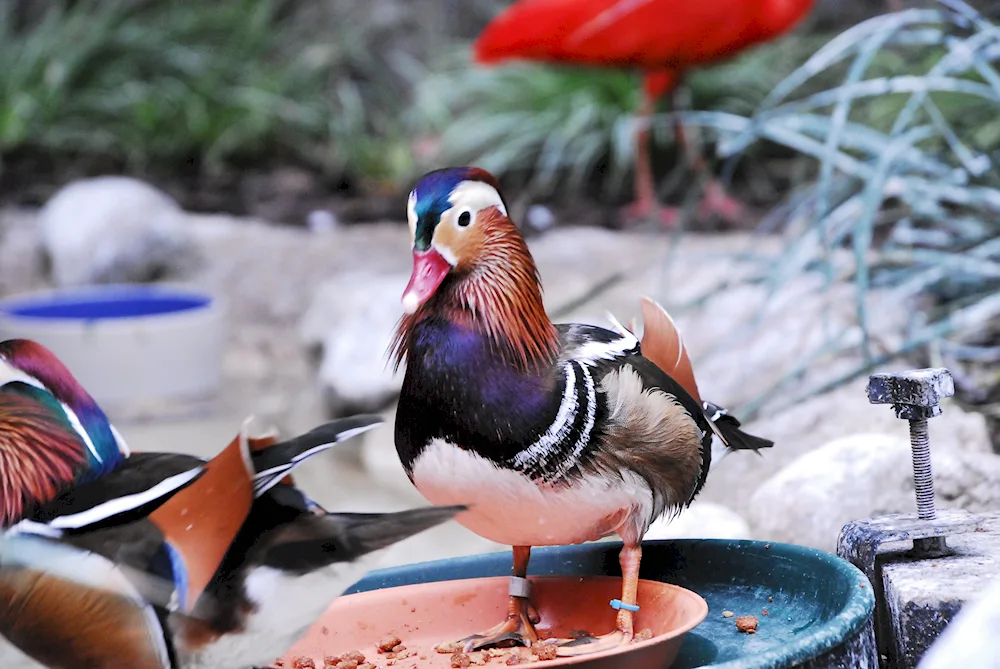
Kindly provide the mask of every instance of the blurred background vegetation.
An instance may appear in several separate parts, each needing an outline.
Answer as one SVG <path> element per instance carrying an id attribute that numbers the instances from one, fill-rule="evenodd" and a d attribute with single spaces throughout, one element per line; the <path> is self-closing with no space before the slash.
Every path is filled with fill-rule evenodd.
<path id="1" fill-rule="evenodd" d="M 510 187 L 529 184 L 534 198 L 574 198 L 583 188 L 600 204 L 619 203 L 627 197 L 631 151 L 628 127 L 639 93 L 637 73 L 539 66 L 472 68 L 467 57 L 469 44 L 491 17 L 510 4 L 510 0 L 449 0 L 421 3 L 382 0 L 360 3 L 349 0 L 233 0 L 223 3 L 141 0 L 0 0 L 0 196 L 36 204 L 70 178 L 116 171 L 152 179 L 190 208 L 253 213 L 263 193 L 292 183 L 314 199 L 331 193 L 368 202 L 350 210 L 349 218 L 384 218 L 415 176 L 432 163 L 476 161 L 497 172 Z M 689 81 L 690 107 L 749 115 L 776 84 L 840 29 L 886 10 L 883 0 L 825 1 L 795 35 L 751 51 L 734 61 L 694 71 Z M 764 171 L 736 177 L 753 202 L 774 203 L 788 181 L 800 176 L 794 153 L 754 146 Z M 671 131 L 657 133 L 657 169 L 666 175 L 677 161 Z M 301 219 L 301 211 L 267 211 L 280 220 Z M 889 59 L 881 67 L 905 67 L 905 61 Z"/>
<path id="2" fill-rule="evenodd" d="M 347 222 L 399 217 L 408 187 L 421 171 L 444 164 L 476 163 L 499 175 L 520 212 L 527 203 L 547 203 L 566 221 L 614 226 L 615 208 L 631 197 L 632 121 L 641 90 L 636 72 L 533 65 L 481 68 L 470 65 L 469 46 L 482 27 L 511 0 L 366 0 L 231 0 L 221 3 L 139 0 L 0 0 L 0 198 L 19 204 L 40 204 L 58 187 L 77 177 L 115 172 L 149 179 L 191 209 L 261 215 L 279 222 L 301 224 L 310 210 L 328 206 Z M 781 257 L 760 257 L 759 281 L 776 288 L 811 272 L 856 285 L 861 340 L 833 330 L 822 347 L 802 353 L 801 370 L 822 356 L 856 347 L 859 364 L 835 383 L 855 378 L 878 363 L 906 354 L 921 363 L 947 364 L 956 374 L 962 398 L 1000 421 L 1000 102 L 999 2 L 822 0 L 796 32 L 716 66 L 696 69 L 687 80 L 683 119 L 699 130 L 714 169 L 729 180 L 732 193 L 754 207 L 742 227 L 787 236 Z M 908 340 L 887 348 L 867 331 L 866 295 L 874 287 L 890 288 L 917 306 Z M 656 172 L 665 202 L 683 201 L 687 172 L 674 143 L 671 115 L 662 113 L 654 126 Z M 779 383 L 744 411 L 783 391 Z"/>

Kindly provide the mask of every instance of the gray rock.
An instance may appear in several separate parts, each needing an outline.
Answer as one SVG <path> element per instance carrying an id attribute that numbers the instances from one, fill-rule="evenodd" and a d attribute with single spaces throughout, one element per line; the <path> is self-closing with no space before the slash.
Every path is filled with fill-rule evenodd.
<path id="1" fill-rule="evenodd" d="M 905 436 L 870 433 L 860 433 L 834 440 L 796 459 L 762 484 L 749 500 L 749 519 L 755 538 L 788 542 L 833 551 L 841 528 L 850 520 L 889 513 L 915 513 L 910 446 Z M 941 508 L 961 508 L 975 512 L 995 508 L 1000 502 L 1000 457 L 989 453 L 935 449 L 932 442 L 932 458 L 937 502 Z"/>
<path id="2" fill-rule="evenodd" d="M 388 406 L 398 395 L 403 374 L 395 374 L 387 353 L 397 323 L 401 315 L 400 298 L 409 278 L 408 274 L 377 274 L 362 272 L 347 272 L 326 280 L 317 290 L 311 306 L 303 318 L 300 330 L 302 344 L 318 351 L 319 359 L 318 377 L 332 415 L 348 415 L 352 413 L 378 411 Z"/>
<path id="3" fill-rule="evenodd" d="M 39 235 L 37 213 L 29 210 L 8 209 L 0 212 L 0 296 L 40 289 L 48 286 L 47 281 L 47 269 L 45 265 L 45 251 Z"/>
<path id="4" fill-rule="evenodd" d="M 145 183 L 131 178 L 108 176 L 74 182 L 57 192 L 40 211 L 41 240 L 50 257 L 53 279 L 57 285 L 65 286 L 121 282 L 142 282 L 183 276 L 196 268 L 200 257 L 188 230 L 185 214 L 170 197 Z"/>
<path id="5" fill-rule="evenodd" d="M 794 460 L 830 441 L 859 432 L 889 435 L 905 441 L 908 437 L 907 422 L 896 418 L 891 407 L 871 405 L 865 394 L 865 379 L 860 379 L 835 390 L 805 401 L 789 409 L 778 412 L 747 425 L 747 431 L 776 441 L 774 447 L 761 452 L 761 458 L 747 453 L 731 453 L 714 465 L 700 499 L 717 502 L 733 508 L 741 508 L 762 483 Z M 982 414 L 965 411 L 952 400 L 945 400 L 943 414 L 929 421 L 929 430 L 934 458 L 941 452 L 964 451 L 987 453 L 991 451 L 989 432 Z M 702 395 L 711 397 L 703 390 Z"/>
<path id="6" fill-rule="evenodd" d="M 654 522 L 644 536 L 644 540 L 688 538 L 747 539 L 752 537 L 749 524 L 741 515 L 731 509 L 721 505 L 709 502 L 695 501 L 689 508 L 685 509 L 674 519 L 662 518 Z"/>

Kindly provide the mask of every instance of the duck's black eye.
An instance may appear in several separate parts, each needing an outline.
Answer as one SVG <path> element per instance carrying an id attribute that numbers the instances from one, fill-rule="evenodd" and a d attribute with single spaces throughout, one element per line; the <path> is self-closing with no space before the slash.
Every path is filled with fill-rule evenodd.
<path id="1" fill-rule="evenodd" d="M 471 214 L 468 210 L 464 210 L 459 216 L 457 222 L 460 227 L 467 227 L 471 222 Z"/>

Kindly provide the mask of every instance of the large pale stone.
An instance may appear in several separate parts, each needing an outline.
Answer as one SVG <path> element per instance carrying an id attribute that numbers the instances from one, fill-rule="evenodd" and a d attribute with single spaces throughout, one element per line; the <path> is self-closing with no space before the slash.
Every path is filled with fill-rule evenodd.
<path id="1" fill-rule="evenodd" d="M 689 508 L 685 509 L 674 519 L 662 518 L 655 521 L 644 536 L 644 540 L 689 538 L 740 539 L 751 539 L 751 531 L 748 523 L 742 516 L 727 507 L 709 502 L 695 501 Z"/>
<path id="2" fill-rule="evenodd" d="M 866 379 L 859 379 L 832 391 L 805 401 L 791 408 L 753 422 L 745 427 L 749 432 L 775 441 L 775 447 L 761 451 L 761 457 L 745 452 L 730 453 L 713 466 L 701 498 L 735 508 L 744 506 L 761 483 L 798 458 L 833 440 L 859 433 L 887 435 L 896 440 L 908 440 L 908 423 L 898 419 L 890 407 L 870 405 L 865 392 Z M 947 400 L 942 415 L 929 420 L 929 432 L 934 454 L 955 451 L 991 452 L 991 443 L 983 414 L 965 411 L 955 402 Z"/>
<path id="3" fill-rule="evenodd" d="M 916 513 L 910 447 L 907 438 L 875 433 L 861 433 L 835 440 L 798 458 L 762 484 L 749 500 L 749 520 L 756 538 L 794 543 L 834 551 L 841 528 L 850 520 L 891 513 Z M 989 510 L 1000 504 L 1000 457 L 993 454 L 940 449 L 931 452 L 938 504 L 943 508 L 954 507 L 975 511 Z"/>
<path id="4" fill-rule="evenodd" d="M 102 283 L 153 281 L 162 278 L 177 278 L 191 272 L 198 264 L 200 257 L 190 235 L 186 215 L 170 197 L 144 182 L 127 177 L 107 176 L 74 182 L 57 192 L 40 211 L 41 238 L 50 257 L 53 277 L 56 284 L 66 286 Z"/>
<path id="5" fill-rule="evenodd" d="M 326 280 L 317 290 L 312 305 L 305 315 L 300 328 L 301 340 L 306 346 L 317 350 L 321 359 L 317 373 L 331 415 L 348 415 L 352 413 L 377 411 L 390 404 L 399 392 L 402 375 L 395 372 L 387 354 L 401 311 L 399 300 L 408 279 L 408 274 L 389 275 L 358 272 L 346 272 Z"/>

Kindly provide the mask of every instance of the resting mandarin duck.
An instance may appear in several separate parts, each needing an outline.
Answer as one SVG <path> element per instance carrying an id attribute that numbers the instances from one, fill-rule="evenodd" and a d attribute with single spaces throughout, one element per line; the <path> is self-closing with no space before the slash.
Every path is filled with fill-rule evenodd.
<path id="1" fill-rule="evenodd" d="M 52 433 L 33 427 L 58 424 L 71 398 L 56 402 L 46 382 L 31 383 L 47 412 L 25 414 L 18 379 L 0 386 L 0 450 L 5 466 L 0 472 L 0 487 L 11 500 L 12 481 L 28 490 L 57 490 L 56 494 L 21 496 L 26 501 L 0 537 L 0 634 L 47 667 L 220 669 L 264 666 L 286 651 L 342 592 L 364 574 L 370 564 L 362 557 L 451 518 L 459 508 L 427 508 L 387 514 L 342 514 L 326 512 L 295 486 L 290 473 L 309 457 L 380 424 L 375 416 L 358 416 L 332 421 L 296 438 L 280 442 L 273 436 L 249 437 L 248 426 L 210 462 L 185 454 L 136 452 L 122 458 L 112 470 L 85 481 L 72 466 L 53 475 Z M 20 341 L 13 345 L 45 361 L 30 378 L 53 380 L 52 370 L 68 375 L 54 355 L 35 343 Z M 76 385 L 80 401 L 94 402 Z"/>
<path id="2" fill-rule="evenodd" d="M 657 303 L 643 299 L 644 330 L 642 340 L 613 320 L 614 330 L 580 324 L 554 325 L 544 311 L 539 275 L 523 238 L 509 216 L 496 180 L 483 170 L 461 166 L 425 174 L 408 197 L 408 218 L 413 244 L 413 272 L 402 299 L 405 311 L 393 342 L 396 365 L 407 364 L 395 421 L 396 450 L 413 484 L 433 504 L 468 504 L 455 520 L 481 536 L 513 547 L 514 564 L 508 618 L 492 629 L 463 640 L 467 649 L 512 642 L 528 644 L 538 639 L 526 576 L 531 546 L 576 544 L 616 534 L 624 541 L 620 557 L 624 584 L 615 631 L 601 637 L 558 641 L 560 656 L 589 653 L 630 642 L 643 535 L 656 517 L 677 513 L 692 501 L 703 486 L 711 463 L 713 436 L 729 451 L 770 447 L 774 443 L 742 432 L 739 422 L 720 407 L 700 399 L 690 361 L 673 321 Z"/>

